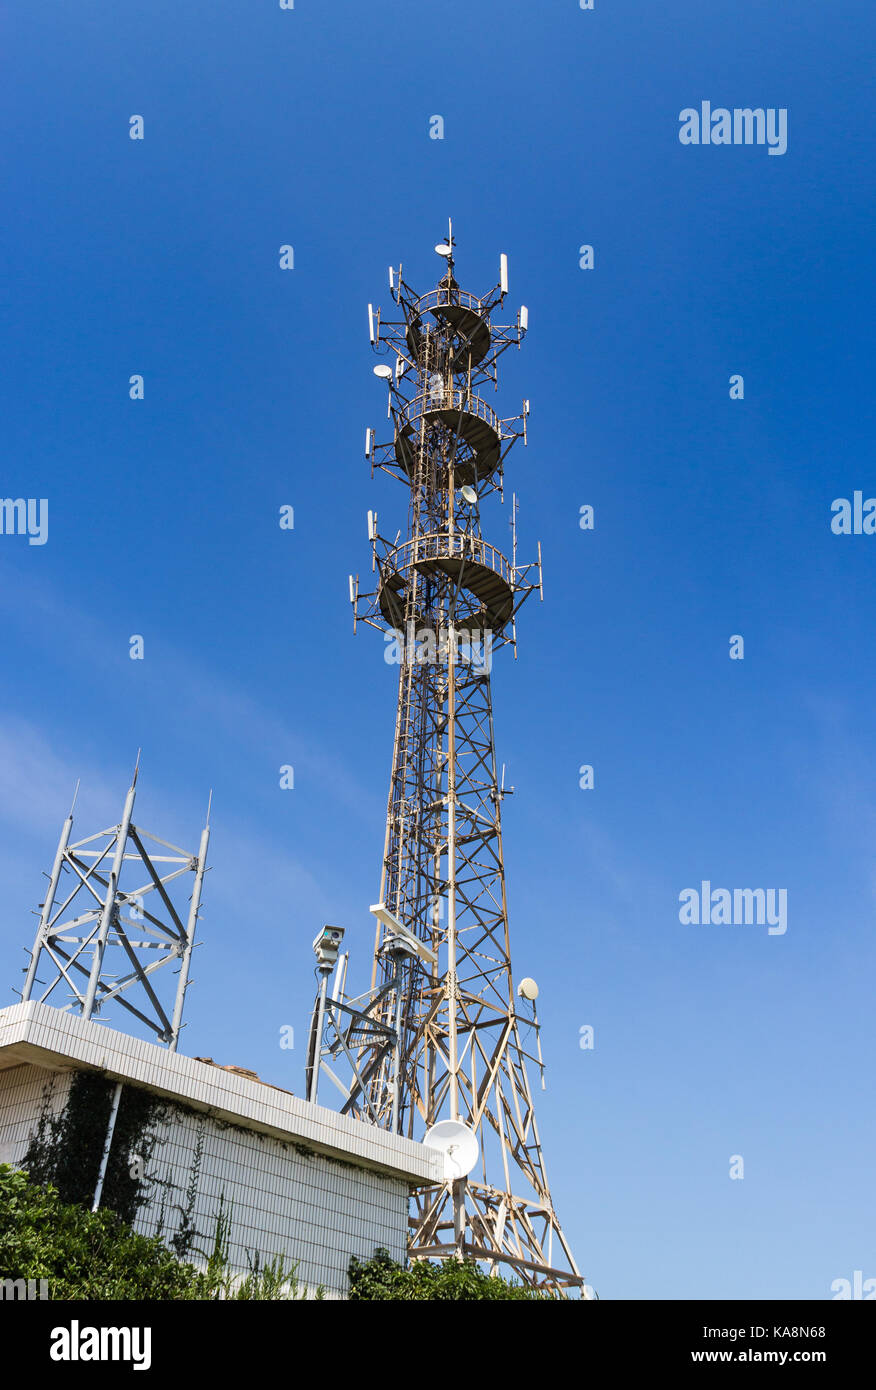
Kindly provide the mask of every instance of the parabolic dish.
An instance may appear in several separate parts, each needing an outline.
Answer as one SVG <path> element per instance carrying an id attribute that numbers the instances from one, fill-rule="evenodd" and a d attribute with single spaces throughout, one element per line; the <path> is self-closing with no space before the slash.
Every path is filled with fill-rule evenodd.
<path id="1" fill-rule="evenodd" d="M 478 1160 L 479 1154 L 479 1144 L 474 1131 L 460 1121 L 444 1120 L 433 1125 L 424 1136 L 423 1142 L 426 1146 L 441 1150 L 444 1155 L 444 1179 L 451 1180 L 465 1177 L 471 1172 Z"/>

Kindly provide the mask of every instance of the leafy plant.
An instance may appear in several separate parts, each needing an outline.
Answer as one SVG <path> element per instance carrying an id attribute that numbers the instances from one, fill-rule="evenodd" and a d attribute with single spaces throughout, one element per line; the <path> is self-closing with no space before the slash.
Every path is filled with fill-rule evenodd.
<path id="1" fill-rule="evenodd" d="M 406 1267 L 393 1260 L 386 1248 L 378 1248 L 372 1258 L 364 1262 L 354 1258 L 349 1263 L 350 1300 L 442 1300 L 446 1301 L 467 1300 L 493 1301 L 542 1299 L 550 1296 L 536 1289 L 505 1280 L 498 1276 L 486 1274 L 473 1260 L 450 1260 L 439 1263 L 418 1261 Z"/>
<path id="2" fill-rule="evenodd" d="M 139 1236 L 109 1208 L 92 1212 L 82 1205 L 63 1202 L 56 1188 L 31 1182 L 26 1173 L 0 1164 L 0 1279 L 46 1279 L 51 1300 L 270 1300 L 305 1299 L 309 1295 L 296 1278 L 296 1264 L 287 1269 L 281 1255 L 260 1266 L 258 1258 L 251 1259 L 249 1274 L 241 1276 L 230 1273 L 228 1250 L 231 1215 L 220 1205 L 213 1248 L 204 1271 L 182 1262 L 156 1237 Z M 314 1296 L 325 1297 L 321 1287 Z"/>

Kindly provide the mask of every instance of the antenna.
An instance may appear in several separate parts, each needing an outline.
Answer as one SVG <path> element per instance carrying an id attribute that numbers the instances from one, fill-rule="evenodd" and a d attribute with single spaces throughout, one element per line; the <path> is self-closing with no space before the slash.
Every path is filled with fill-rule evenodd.
<path id="1" fill-rule="evenodd" d="M 436 959 L 436 953 L 426 946 L 424 942 L 399 921 L 397 917 L 386 908 L 383 902 L 370 906 L 369 911 L 393 934 L 401 936 L 426 962 L 433 963 Z"/>
<path id="2" fill-rule="evenodd" d="M 428 1129 L 423 1139 L 424 1145 L 442 1152 L 444 1159 L 444 1173 L 446 1181 L 454 1181 L 468 1176 L 478 1161 L 480 1150 L 476 1134 L 466 1124 L 452 1120 L 445 1120 L 437 1123 Z"/>
<path id="3" fill-rule="evenodd" d="M 368 459 L 372 458 L 374 432 L 372 428 L 366 428 L 365 435 L 365 458 Z"/>
<path id="4" fill-rule="evenodd" d="M 528 307 L 524 305 L 520 307 L 519 318 L 519 327 L 521 335 L 526 333 L 528 329 Z"/>
<path id="5" fill-rule="evenodd" d="M 373 306 L 370 302 L 368 305 L 369 331 L 369 336 L 371 344 L 376 344 L 377 340 L 373 310 Z"/>
<path id="6" fill-rule="evenodd" d="M 373 367 L 373 374 L 382 380 L 391 380 L 392 376 L 392 370 L 386 363 L 381 363 Z"/>
<path id="7" fill-rule="evenodd" d="M 504 253 L 500 255 L 500 289 L 503 296 L 508 293 L 508 257 Z"/>
<path id="8" fill-rule="evenodd" d="M 368 526 L 368 540 L 375 541 L 377 534 L 377 516 L 376 512 L 369 510 L 367 514 Z"/>

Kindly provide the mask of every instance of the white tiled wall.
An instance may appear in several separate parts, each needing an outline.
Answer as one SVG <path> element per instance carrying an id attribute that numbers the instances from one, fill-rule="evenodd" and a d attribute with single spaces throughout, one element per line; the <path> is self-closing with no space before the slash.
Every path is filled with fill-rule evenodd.
<path id="1" fill-rule="evenodd" d="M 0 1163 L 19 1164 L 27 1149 L 30 1136 L 44 1107 L 48 1118 L 59 1114 L 65 1106 L 72 1077 L 72 1073 L 54 1072 L 28 1064 L 23 1064 L 0 1072 Z"/>
<path id="2" fill-rule="evenodd" d="M 166 1116 L 151 1127 L 156 1140 L 146 1171 L 147 1198 L 135 1221 L 135 1229 L 150 1236 L 160 1228 L 166 1243 L 179 1229 L 195 1160 L 199 1133 L 203 1140 L 192 1222 L 198 1233 L 188 1259 L 199 1265 L 212 1247 L 221 1198 L 230 1214 L 229 1255 L 233 1272 L 247 1273 L 251 1254 L 258 1251 L 262 1261 L 283 1254 L 287 1267 L 298 1261 L 297 1277 L 312 1292 L 321 1284 L 329 1297 L 344 1297 L 347 1287 L 347 1267 L 351 1256 L 369 1258 L 377 1246 L 385 1246 L 396 1259 L 404 1258 L 408 1209 L 408 1181 L 370 1168 L 345 1164 L 258 1131 L 232 1127 L 204 1113 L 192 1114 L 165 1100 Z M 53 1082 L 49 1111 L 56 1114 L 65 1105 L 71 1073 L 25 1064 L 0 1071 L 0 1160 L 20 1164 L 44 1103 L 46 1083 Z"/>
<path id="3" fill-rule="evenodd" d="M 360 1167 L 349 1167 L 316 1153 L 305 1154 L 271 1136 L 224 1127 L 211 1117 L 182 1113 L 171 1106 L 169 1116 L 154 1128 L 157 1140 L 146 1175 L 153 1180 L 153 1201 L 141 1210 L 135 1227 L 146 1235 L 155 1233 L 164 1201 L 165 1240 L 177 1232 L 196 1155 L 199 1132 L 203 1140 L 195 1206 L 191 1219 L 201 1238 L 195 1242 L 206 1256 L 212 1246 L 221 1199 L 231 1214 L 229 1253 L 232 1268 L 243 1273 L 249 1269 L 248 1253 L 260 1252 L 261 1260 L 283 1254 L 287 1266 L 298 1261 L 297 1277 L 312 1290 L 322 1283 L 328 1295 L 343 1296 L 347 1287 L 347 1266 L 352 1255 L 368 1259 L 378 1245 L 387 1247 L 396 1259 L 404 1259 L 408 1210 L 408 1184 L 403 1180 Z M 173 1192 L 161 1186 L 161 1181 L 173 1183 Z"/>

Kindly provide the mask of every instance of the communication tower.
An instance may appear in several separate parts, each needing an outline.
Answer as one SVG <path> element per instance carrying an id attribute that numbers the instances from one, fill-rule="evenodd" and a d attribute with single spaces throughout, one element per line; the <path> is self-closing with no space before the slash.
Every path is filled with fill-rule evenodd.
<path id="1" fill-rule="evenodd" d="M 500 418 L 484 396 L 498 385 L 498 360 L 508 347 L 520 346 L 529 322 L 525 306 L 510 325 L 493 322 L 508 292 L 507 257 L 501 256 L 499 284 L 479 298 L 456 281 L 453 228 L 435 249 L 446 267 L 437 287 L 419 296 L 392 267 L 388 284 L 399 314 L 389 320 L 369 304 L 369 336 L 379 360 L 373 372 L 388 385 L 388 439 L 378 443 L 374 428 L 366 430 L 365 453 L 372 466 L 403 482 L 408 498 L 406 533 L 385 539 L 373 511 L 367 516 L 375 586 L 366 594 L 350 576 L 354 618 L 381 629 L 399 666 L 398 700 L 380 888 L 371 990 L 352 1000 L 345 995 L 347 957 L 315 944 L 322 979 L 307 1059 L 308 1093 L 313 1100 L 321 1073 L 340 1088 L 343 1112 L 436 1146 L 445 1153 L 445 1182 L 419 1190 L 411 1206 L 411 1258 L 470 1256 L 494 1270 L 565 1297 L 588 1294 L 552 1205 L 526 1062 L 541 1068 L 534 980 L 524 979 L 516 993 L 512 977 L 501 824 L 505 774 L 498 776 L 493 727 L 491 671 L 494 651 L 516 643 L 515 616 L 528 595 L 541 590 L 541 559 L 517 563 L 517 501 L 513 500 L 511 559 L 481 535 L 481 506 L 502 489 L 505 459 L 518 438 L 526 442 L 529 402 L 512 418 Z"/>

